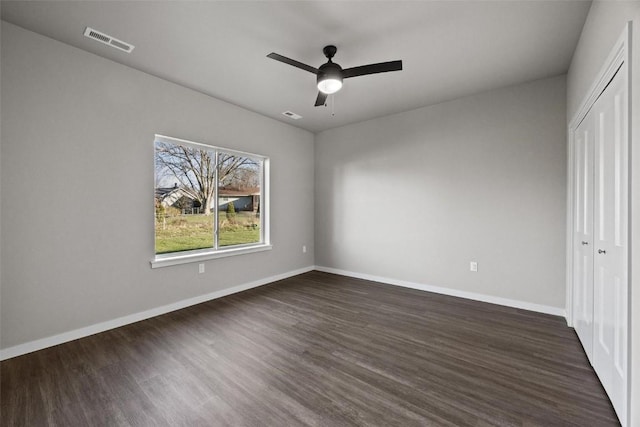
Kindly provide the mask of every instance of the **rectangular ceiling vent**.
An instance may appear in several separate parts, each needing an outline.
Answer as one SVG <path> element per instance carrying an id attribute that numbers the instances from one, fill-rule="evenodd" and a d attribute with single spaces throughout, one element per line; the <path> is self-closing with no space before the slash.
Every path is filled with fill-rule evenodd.
<path id="1" fill-rule="evenodd" d="M 295 120 L 302 118 L 303 117 L 299 115 L 290 111 L 286 111 L 282 113 L 284 115 Z"/>
<path id="2" fill-rule="evenodd" d="M 134 46 L 130 44 L 120 40 L 101 32 L 96 30 L 89 27 L 86 27 L 84 34 L 87 37 L 102 43 L 123 51 L 129 53 L 134 49 Z"/>

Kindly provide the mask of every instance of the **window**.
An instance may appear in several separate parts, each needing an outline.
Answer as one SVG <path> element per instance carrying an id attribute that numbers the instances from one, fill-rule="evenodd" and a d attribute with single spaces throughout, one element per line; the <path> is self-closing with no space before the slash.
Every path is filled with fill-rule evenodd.
<path id="1" fill-rule="evenodd" d="M 156 135 L 155 142 L 155 259 L 151 266 L 156 267 L 269 249 L 265 206 L 269 203 L 265 196 L 265 184 L 268 180 L 268 159 L 262 156 Z"/>

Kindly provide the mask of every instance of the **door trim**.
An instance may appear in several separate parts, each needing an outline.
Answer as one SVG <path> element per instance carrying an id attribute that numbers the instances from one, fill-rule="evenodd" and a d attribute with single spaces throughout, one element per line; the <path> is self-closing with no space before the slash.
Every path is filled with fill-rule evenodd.
<path id="1" fill-rule="evenodd" d="M 573 157 L 575 153 L 574 141 L 575 131 L 599 97 L 603 92 L 620 67 L 624 67 L 627 74 L 627 101 L 626 105 L 628 117 L 631 110 L 631 70 L 630 66 L 631 20 L 625 24 L 624 29 L 614 45 L 596 78 L 586 95 L 577 112 L 568 124 L 567 141 L 567 199 L 566 260 L 566 318 L 568 326 L 574 327 L 573 296 L 574 289 L 573 282 L 573 256 L 574 252 L 573 243 L 574 215 L 574 166 Z M 631 371 L 630 345 L 626 348 L 628 353 L 627 362 L 627 386 L 626 390 L 627 412 L 624 419 L 620 420 L 625 427 L 629 418 L 631 406 L 629 400 L 629 382 Z M 627 139 L 627 153 L 630 153 L 629 146 L 632 137 L 631 130 L 632 120 L 628 120 Z M 631 322 L 630 314 L 627 319 L 628 324 L 627 331 L 627 342 L 630 344 Z M 628 168 L 627 187 L 630 191 L 631 164 L 629 155 Z M 629 246 L 627 264 L 627 270 L 630 266 L 631 248 Z M 630 271 L 628 271 L 628 279 L 630 284 Z M 628 218 L 631 218 L 631 212 L 628 213 Z M 627 205 L 630 211 L 631 203 Z M 628 305 L 632 300 L 628 298 Z M 631 313 L 629 306 L 627 313 Z M 627 286 L 629 293 L 631 287 Z"/>

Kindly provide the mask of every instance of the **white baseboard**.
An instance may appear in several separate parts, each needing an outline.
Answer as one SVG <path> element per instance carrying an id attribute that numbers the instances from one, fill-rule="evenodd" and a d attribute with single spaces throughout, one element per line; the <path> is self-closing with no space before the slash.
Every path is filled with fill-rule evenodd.
<path id="1" fill-rule="evenodd" d="M 563 308 L 537 304 L 528 302 L 464 291 L 449 288 L 423 284 L 360 273 L 327 267 L 317 266 L 314 268 L 319 271 L 368 280 L 403 287 L 425 291 L 489 303 L 521 309 L 564 317 L 566 318 L 566 314 Z"/>
<path id="2" fill-rule="evenodd" d="M 261 279 L 203 295 L 183 300 L 159 307 L 125 316 L 44 338 L 0 350 L 0 360 L 4 360 L 36 351 L 95 334 L 177 310 L 215 299 L 264 285 L 314 270 L 313 265 L 304 268 Z"/>

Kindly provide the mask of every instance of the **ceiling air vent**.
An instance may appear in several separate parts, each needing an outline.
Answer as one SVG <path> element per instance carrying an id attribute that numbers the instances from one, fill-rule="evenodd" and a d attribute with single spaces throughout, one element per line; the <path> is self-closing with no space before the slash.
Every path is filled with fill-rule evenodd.
<path id="1" fill-rule="evenodd" d="M 290 111 L 286 111 L 282 113 L 282 114 L 292 119 L 297 120 L 303 117 L 299 115 Z"/>
<path id="2" fill-rule="evenodd" d="M 113 37 L 89 27 L 86 27 L 84 34 L 87 37 L 93 39 L 102 43 L 123 51 L 129 53 L 134 49 L 133 45 L 117 39 Z"/>

